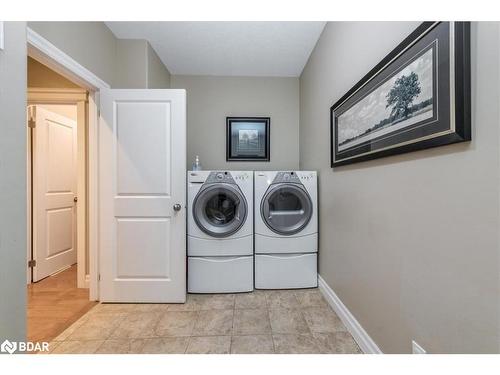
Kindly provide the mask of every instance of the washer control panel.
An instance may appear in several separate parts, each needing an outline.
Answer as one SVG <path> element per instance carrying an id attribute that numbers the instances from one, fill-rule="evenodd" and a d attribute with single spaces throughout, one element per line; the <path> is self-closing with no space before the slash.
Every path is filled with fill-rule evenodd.
<path id="1" fill-rule="evenodd" d="M 231 174 L 227 171 L 217 171 L 215 172 L 211 172 L 206 181 L 206 183 L 224 183 L 235 184 L 235 182 Z"/>
<path id="2" fill-rule="evenodd" d="M 248 172 L 237 172 L 239 173 L 234 173 L 233 178 L 238 181 L 246 181 L 251 178 L 251 174 Z"/>

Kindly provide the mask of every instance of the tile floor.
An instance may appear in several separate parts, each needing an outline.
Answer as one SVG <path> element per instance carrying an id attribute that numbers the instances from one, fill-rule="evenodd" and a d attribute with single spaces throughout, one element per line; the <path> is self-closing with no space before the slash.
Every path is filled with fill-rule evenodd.
<path id="1" fill-rule="evenodd" d="M 50 349 L 52 353 L 209 353 L 217 354 L 242 353 L 266 354 L 271 353 L 361 353 L 359 348 L 340 320 L 323 298 L 317 289 L 302 290 L 256 291 L 251 293 L 237 294 L 204 295 L 190 294 L 185 304 L 99 304 L 91 310 L 51 342 Z"/>

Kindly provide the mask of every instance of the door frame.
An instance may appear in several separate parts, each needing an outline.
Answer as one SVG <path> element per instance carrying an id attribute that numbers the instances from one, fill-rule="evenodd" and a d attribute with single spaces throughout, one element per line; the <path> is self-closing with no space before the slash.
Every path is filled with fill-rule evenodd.
<path id="1" fill-rule="evenodd" d="M 77 109 L 77 185 L 76 194 L 78 198 L 78 206 L 82 209 L 77 209 L 76 228 L 76 232 L 77 240 L 76 244 L 77 252 L 77 288 L 89 288 L 89 279 L 86 272 L 87 267 L 87 215 L 88 211 L 87 200 L 87 132 L 86 110 L 87 104 L 87 91 L 83 89 L 28 88 L 28 106 L 35 105 L 53 104 L 58 105 L 74 105 Z M 33 223 L 32 201 L 29 200 L 28 224 Z M 31 182 L 28 186 L 28 194 L 31 199 L 31 193 L 32 187 Z M 28 266 L 28 283 L 30 282 L 31 270 Z M 31 161 L 31 153 L 32 149 L 28 149 L 28 160 Z M 31 111 L 29 111 L 29 121 L 33 120 Z M 31 241 L 28 241 L 28 246 L 30 251 L 32 245 Z M 28 127 L 28 132 L 32 132 L 31 127 Z M 32 254 L 28 251 L 28 257 Z"/>
<path id="2" fill-rule="evenodd" d="M 27 55 L 34 58 L 59 74 L 81 86 L 89 92 L 88 99 L 88 217 L 89 281 L 89 300 L 94 301 L 99 300 L 99 266 L 98 262 L 99 256 L 99 234 L 98 230 L 99 200 L 98 167 L 99 123 L 99 89 L 110 88 L 108 84 L 39 34 L 27 27 Z"/>

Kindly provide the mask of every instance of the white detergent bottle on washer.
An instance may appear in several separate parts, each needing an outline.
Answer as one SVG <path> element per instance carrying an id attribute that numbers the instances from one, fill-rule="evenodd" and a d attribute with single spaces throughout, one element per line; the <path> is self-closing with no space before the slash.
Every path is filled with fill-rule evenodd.
<path id="1" fill-rule="evenodd" d="M 192 165 L 192 170 L 195 171 L 201 171 L 202 169 L 201 163 L 200 162 L 198 154 L 197 156 L 196 154 L 195 161 Z"/>

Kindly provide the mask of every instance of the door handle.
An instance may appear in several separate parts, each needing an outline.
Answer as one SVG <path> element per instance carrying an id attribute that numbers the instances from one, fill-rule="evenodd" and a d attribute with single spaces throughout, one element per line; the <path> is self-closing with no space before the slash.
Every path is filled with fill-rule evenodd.
<path id="1" fill-rule="evenodd" d="M 173 207 L 174 211 L 180 211 L 181 209 L 181 205 L 177 203 L 176 205 L 175 203 Z"/>
<path id="2" fill-rule="evenodd" d="M 76 195 L 73 199 L 74 202 L 76 203 L 78 201 L 78 197 Z"/>

